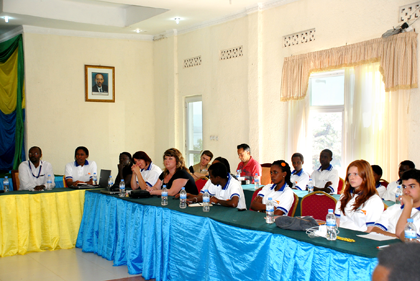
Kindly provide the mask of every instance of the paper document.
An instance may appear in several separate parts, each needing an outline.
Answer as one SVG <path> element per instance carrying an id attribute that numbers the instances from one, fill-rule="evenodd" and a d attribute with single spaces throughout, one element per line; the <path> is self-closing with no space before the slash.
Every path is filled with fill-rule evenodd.
<path id="1" fill-rule="evenodd" d="M 360 237 L 369 239 L 379 241 L 383 241 L 397 239 L 397 237 L 393 237 L 384 235 L 377 233 L 372 232 L 372 233 L 367 234 L 363 235 L 356 235 Z"/>

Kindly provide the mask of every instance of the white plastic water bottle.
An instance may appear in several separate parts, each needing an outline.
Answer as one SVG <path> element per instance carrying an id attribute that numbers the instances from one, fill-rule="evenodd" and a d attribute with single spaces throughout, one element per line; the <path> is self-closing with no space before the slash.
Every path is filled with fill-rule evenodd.
<path id="1" fill-rule="evenodd" d="M 397 188 L 395 195 L 395 200 L 396 204 L 401 204 L 401 200 L 398 198 L 403 195 L 403 191 L 401 185 L 398 185 Z"/>
<path id="2" fill-rule="evenodd" d="M 327 240 L 331 240 L 332 241 L 336 240 L 337 236 L 336 229 L 336 218 L 333 212 L 333 209 L 328 209 L 328 213 L 326 217 L 327 233 Z"/>
<path id="3" fill-rule="evenodd" d="M 254 177 L 254 185 L 255 189 L 258 189 L 260 187 L 259 184 L 259 177 L 257 172 Z"/>
<path id="4" fill-rule="evenodd" d="M 268 197 L 268 202 L 266 204 L 266 223 L 269 224 L 275 223 L 274 222 L 274 201 L 273 203 L 271 196 L 269 199 Z"/>
<path id="5" fill-rule="evenodd" d="M 413 222 L 413 219 L 408 217 L 404 232 L 405 236 L 405 241 L 408 242 L 416 242 L 417 238 L 417 231 L 416 227 Z"/>
<path id="6" fill-rule="evenodd" d="M 52 179 L 51 175 L 48 175 L 46 186 L 46 190 L 52 190 Z"/>
<path id="7" fill-rule="evenodd" d="M 107 189 L 110 190 L 111 190 L 111 189 L 113 185 L 113 180 L 111 175 L 110 174 L 108 181 L 108 185 Z"/>
<path id="8" fill-rule="evenodd" d="M 204 192 L 203 197 L 202 195 L 203 205 L 203 212 L 209 212 L 210 210 L 210 196 L 207 189 Z"/>
<path id="9" fill-rule="evenodd" d="M 307 185 L 308 193 L 309 193 L 313 192 L 314 188 L 314 185 L 312 179 L 309 179 L 309 181 Z"/>
<path id="10" fill-rule="evenodd" d="M 97 179 L 97 175 L 95 172 L 93 175 L 93 185 L 98 185 Z"/>
<path id="11" fill-rule="evenodd" d="M 3 179 L 3 184 L 4 192 L 9 192 L 10 188 L 10 184 L 9 181 L 8 176 L 5 176 L 4 181 Z"/>
<path id="12" fill-rule="evenodd" d="M 125 184 L 124 179 L 121 179 L 119 186 L 119 192 L 120 190 L 119 197 L 125 197 L 126 195 Z"/>
<path id="13" fill-rule="evenodd" d="M 162 191 L 161 194 L 161 205 L 164 206 L 168 205 L 168 193 L 166 187 L 166 185 L 163 185 Z"/>
<path id="14" fill-rule="evenodd" d="M 239 180 L 241 172 L 241 170 L 239 169 L 235 172 L 237 172 L 237 179 Z"/>
<path id="15" fill-rule="evenodd" d="M 185 190 L 185 186 L 184 188 L 183 186 L 180 192 L 180 207 L 181 209 L 185 209 L 187 206 L 187 202 L 186 204 L 187 198 L 187 194 Z"/>

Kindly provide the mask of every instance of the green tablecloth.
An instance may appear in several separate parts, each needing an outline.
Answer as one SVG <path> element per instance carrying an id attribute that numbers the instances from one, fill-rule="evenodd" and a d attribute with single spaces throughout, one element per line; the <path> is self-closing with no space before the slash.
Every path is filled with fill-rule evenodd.
<path id="1" fill-rule="evenodd" d="M 184 209 L 179 209 L 179 200 L 174 200 L 170 197 L 168 206 L 163 207 L 185 213 L 205 217 L 209 217 L 225 224 L 247 229 L 269 232 L 282 235 L 293 238 L 297 240 L 310 243 L 314 245 L 333 249 L 342 252 L 365 257 L 373 258 L 377 256 L 378 252 L 377 246 L 400 242 L 399 240 L 383 241 L 376 241 L 362 238 L 355 235 L 364 233 L 340 228 L 340 232 L 339 236 L 356 240 L 355 244 L 338 240 L 334 241 L 329 241 L 324 238 L 309 238 L 305 232 L 301 231 L 291 231 L 278 228 L 274 224 L 270 225 L 266 224 L 265 219 L 265 214 L 251 211 L 239 211 L 235 208 L 231 208 L 220 206 L 212 206 L 210 212 L 204 213 L 201 207 L 191 207 Z M 161 207 L 160 198 L 155 197 L 140 199 L 122 198 L 120 199 L 145 205 L 157 206 Z M 89 190 L 89 192 L 101 192 L 98 190 Z M 119 195 L 106 195 L 117 197 Z"/>

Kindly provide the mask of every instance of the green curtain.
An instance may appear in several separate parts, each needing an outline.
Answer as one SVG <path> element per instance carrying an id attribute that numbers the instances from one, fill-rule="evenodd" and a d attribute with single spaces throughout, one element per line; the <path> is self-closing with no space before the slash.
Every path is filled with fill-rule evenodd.
<path id="1" fill-rule="evenodd" d="M 3 170 L 17 169 L 20 163 L 25 160 L 24 139 L 24 120 L 25 116 L 24 85 L 24 62 L 23 39 L 22 34 L 15 37 L 4 42 L 0 43 L 0 134 L 0 169 Z"/>

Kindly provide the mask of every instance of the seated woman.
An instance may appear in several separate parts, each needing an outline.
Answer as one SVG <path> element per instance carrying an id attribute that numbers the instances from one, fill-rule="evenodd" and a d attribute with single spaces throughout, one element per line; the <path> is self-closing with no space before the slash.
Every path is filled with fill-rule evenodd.
<path id="1" fill-rule="evenodd" d="M 131 179 L 131 186 L 133 190 L 140 188 L 144 190 L 154 186 L 158 180 L 160 175 L 161 175 L 162 171 L 159 167 L 152 163 L 151 159 L 146 153 L 142 151 L 137 151 L 133 156 L 134 165 L 131 168 L 133 175 Z"/>
<path id="2" fill-rule="evenodd" d="M 89 150 L 85 147 L 81 146 L 76 148 L 75 153 L 75 161 L 70 163 L 66 164 L 65 169 L 65 177 L 67 186 L 76 186 L 79 184 L 93 184 L 93 180 L 92 177 L 94 173 L 97 173 L 97 166 L 95 161 L 88 161 L 87 159 L 89 155 Z"/>
<path id="3" fill-rule="evenodd" d="M 119 163 L 117 166 L 118 170 L 118 174 L 116 178 L 114 183 L 113 188 L 119 188 L 119 185 L 121 181 L 121 179 L 125 179 L 124 180 L 126 187 L 130 187 L 131 185 L 132 172 L 132 168 L 133 162 L 132 164 L 131 154 L 127 152 L 121 152 L 119 156 Z"/>
<path id="4" fill-rule="evenodd" d="M 201 155 L 200 162 L 195 165 L 190 167 L 189 169 L 195 181 L 201 178 L 208 177 L 208 169 L 210 165 L 209 163 L 213 157 L 213 155 L 209 150 L 205 150 Z"/>
<path id="5" fill-rule="evenodd" d="M 168 196 L 173 196 L 177 195 L 180 191 L 182 187 L 185 187 L 186 192 L 192 194 L 198 194 L 197 188 L 195 182 L 193 178 L 185 166 L 184 158 L 179 150 L 175 148 L 170 149 L 166 150 L 163 157 L 165 169 L 160 176 L 159 179 L 153 187 L 147 189 L 151 195 L 161 195 L 161 188 L 165 184 L 168 191 Z"/>
<path id="6" fill-rule="evenodd" d="M 373 172 L 369 163 L 364 160 L 356 160 L 349 164 L 345 181 L 346 185 L 344 191 L 336 205 L 335 213 L 337 222 L 337 226 L 344 228 L 360 231 L 370 232 L 382 214 L 384 209 L 384 205 L 381 198 L 377 194 Z"/>
<path id="7" fill-rule="evenodd" d="M 286 215 L 289 211 L 294 201 L 294 194 L 291 188 L 293 185 L 290 180 L 291 174 L 290 166 L 283 160 L 279 160 L 272 163 L 270 170 L 271 179 L 274 184 L 269 184 L 263 187 L 261 191 L 258 194 L 255 200 L 251 204 L 251 208 L 256 211 L 260 211 L 265 212 L 268 198 L 272 198 L 275 208 L 274 214 L 279 216 Z"/>

